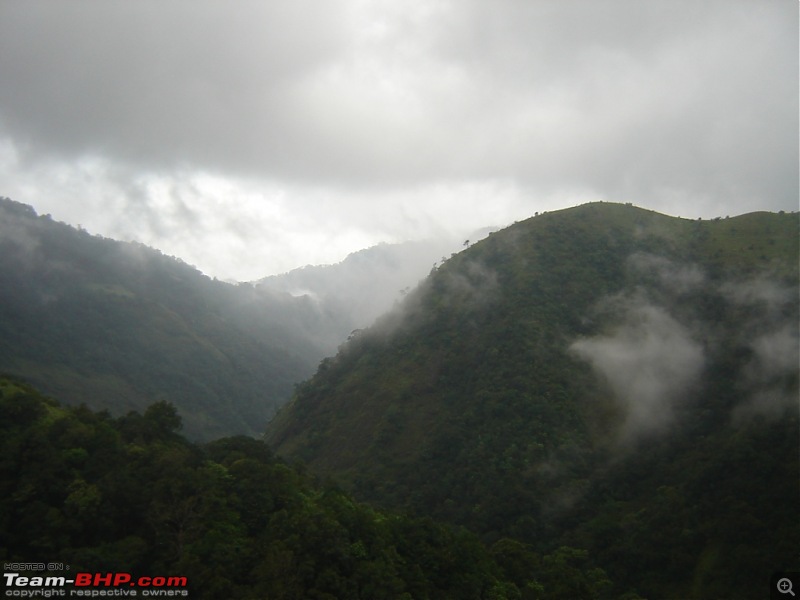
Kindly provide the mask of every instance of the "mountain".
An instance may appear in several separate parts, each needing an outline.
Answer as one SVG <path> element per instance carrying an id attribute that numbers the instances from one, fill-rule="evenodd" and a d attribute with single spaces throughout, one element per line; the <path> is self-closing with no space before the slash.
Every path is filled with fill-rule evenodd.
<path id="1" fill-rule="evenodd" d="M 82 403 L 118 414 L 143 409 L 156 400 L 168 400 L 176 405 L 184 421 L 187 434 L 201 440 L 235 433 L 258 434 L 277 407 L 291 396 L 294 384 L 310 376 L 326 351 L 317 345 L 314 328 L 321 318 L 310 300 L 245 284 L 233 285 L 210 279 L 186 263 L 139 244 L 124 243 L 96 236 L 36 214 L 32 207 L 0 198 L 0 371 L 22 376 L 45 392 L 72 404 Z"/>
<path id="2" fill-rule="evenodd" d="M 678 219 L 627 205 L 595 203 L 534 217 L 493 234 L 445 262 L 378 323 L 352 337 L 333 358 L 327 359 L 270 423 L 265 436 L 275 451 L 320 475 L 334 478 L 362 500 L 467 526 L 491 543 L 513 538 L 520 548 L 545 554 L 567 546 L 583 552 L 615 582 L 615 594 L 636 593 L 655 598 L 745 598 L 765 595 L 772 571 L 800 569 L 800 473 L 798 417 L 798 214 L 757 213 L 709 221 Z"/>
<path id="3" fill-rule="evenodd" d="M 384 243 L 352 253 L 339 263 L 330 265 L 309 265 L 283 274 L 270 276 L 254 282 L 255 289 L 286 293 L 296 297 L 304 297 L 315 306 L 320 317 L 314 330 L 315 341 L 325 352 L 324 356 L 334 355 L 339 346 L 353 331 L 369 326 L 380 316 L 391 309 L 408 291 L 419 284 L 435 265 L 465 245 L 487 236 L 490 229 L 472 233 L 467 241 L 446 236 L 438 238 L 392 244 Z"/>
<path id="4" fill-rule="evenodd" d="M 0 370 L 24 376 L 41 389 L 71 403 L 85 402 L 94 408 L 107 408 L 117 413 L 146 407 L 152 400 L 169 399 L 177 405 L 189 435 L 202 440 L 234 433 L 259 434 L 276 408 L 291 397 L 294 384 L 309 377 L 323 358 L 332 355 L 354 330 L 366 327 L 424 277 L 434 261 L 461 245 L 449 239 L 380 245 L 352 254 L 339 264 L 307 267 L 249 283 L 230 284 L 210 279 L 191 266 L 141 244 L 125 243 L 92 235 L 36 213 L 32 207 L 0 197 L 0 314 Z"/>

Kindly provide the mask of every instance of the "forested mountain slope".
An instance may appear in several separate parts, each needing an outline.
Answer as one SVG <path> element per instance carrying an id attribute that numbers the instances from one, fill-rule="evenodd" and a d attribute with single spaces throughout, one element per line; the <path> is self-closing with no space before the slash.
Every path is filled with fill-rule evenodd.
<path id="1" fill-rule="evenodd" d="M 491 541 L 510 536 L 540 553 L 565 545 L 585 550 L 623 591 L 630 589 L 652 598 L 763 596 L 771 571 L 800 567 L 800 466 L 798 462 L 798 214 L 756 213 L 711 221 L 678 219 L 627 205 L 597 203 L 537 216 L 492 235 L 443 264 L 395 311 L 347 343 L 336 357 L 325 361 L 269 425 L 266 437 L 280 455 L 304 460 L 314 472 L 335 477 L 362 499 L 467 525 Z"/>
<path id="2" fill-rule="evenodd" d="M 208 439 L 226 434 L 259 432 L 278 405 L 290 397 L 294 384 L 312 374 L 324 352 L 315 343 L 313 329 L 321 317 L 310 301 L 287 294 L 211 280 L 189 265 L 139 244 L 124 243 L 96 236 L 36 214 L 31 207 L 0 198 L 0 371 L 23 376 L 41 389 L 69 403 L 82 403 L 121 414 L 167 398 L 177 406 L 191 437 Z"/>
<path id="3" fill-rule="evenodd" d="M 64 407 L 16 379 L 0 378 L 0 524 L 0 559 L 22 576 L 45 576 L 39 569 L 28 573 L 23 565 L 36 564 L 42 556 L 55 557 L 48 564 L 68 569 L 46 574 L 74 579 L 76 573 L 131 573 L 134 578 L 173 575 L 186 579 L 179 589 L 153 590 L 153 594 L 207 599 L 266 598 L 281 600 L 329 599 L 356 600 L 520 598 L 517 587 L 509 581 L 501 564 L 472 534 L 423 519 L 383 513 L 357 503 L 335 487 L 316 485 L 309 476 L 275 458 L 263 443 L 243 436 L 220 439 L 202 446 L 188 442 L 175 431 L 181 424 L 171 404 L 158 403 L 116 419 L 81 407 Z M 575 571 L 567 585 L 558 583 L 563 569 L 545 556 L 538 563 L 536 589 L 575 594 L 602 589 L 604 578 Z M 127 584 L 120 589 L 82 587 L 66 595 L 138 595 Z M 66 590 L 19 587 L 6 583 L 7 596 L 43 593 L 47 598 Z"/>

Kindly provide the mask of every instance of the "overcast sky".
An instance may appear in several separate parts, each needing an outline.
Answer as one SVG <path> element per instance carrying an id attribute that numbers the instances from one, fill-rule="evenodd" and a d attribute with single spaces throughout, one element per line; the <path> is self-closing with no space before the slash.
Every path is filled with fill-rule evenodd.
<path id="1" fill-rule="evenodd" d="M 350 252 L 379 242 L 421 238 L 507 224 L 542 211 L 598 200 L 629 202 L 677 216 L 709 218 L 759 210 L 798 210 L 798 4 L 796 0 L 411 0 L 127 1 L 0 0 L 0 194 L 102 235 L 147 243 L 221 278 L 253 279 L 306 264 L 336 262 Z"/>

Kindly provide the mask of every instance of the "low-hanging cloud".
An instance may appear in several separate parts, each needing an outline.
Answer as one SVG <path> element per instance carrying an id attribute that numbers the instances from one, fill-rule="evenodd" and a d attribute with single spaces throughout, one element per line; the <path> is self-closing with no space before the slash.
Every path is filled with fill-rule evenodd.
<path id="1" fill-rule="evenodd" d="M 742 375 L 741 387 L 745 390 L 745 398 L 734 409 L 732 415 L 734 423 L 744 423 L 756 415 L 770 419 L 780 418 L 790 409 L 797 410 L 800 400 L 798 393 L 798 370 L 800 363 L 800 342 L 796 325 L 785 325 L 784 327 L 757 337 L 750 346 L 753 354 Z"/>
<path id="2" fill-rule="evenodd" d="M 609 333 L 575 341 L 569 348 L 572 353 L 590 364 L 595 372 L 607 381 L 625 417 L 621 437 L 627 439 L 664 430 L 674 421 L 678 405 L 689 397 L 707 365 L 720 361 L 739 364 L 733 381 L 737 395 L 731 406 L 730 417 L 734 423 L 745 423 L 755 416 L 773 419 L 799 407 L 798 380 L 800 372 L 800 340 L 797 287 L 766 271 L 741 278 L 713 279 L 697 265 L 647 253 L 635 253 L 628 258 L 627 265 L 647 285 L 629 293 L 601 299 L 595 307 L 598 312 L 618 320 L 619 324 Z"/>
<path id="3" fill-rule="evenodd" d="M 680 294 L 695 290 L 705 282 L 705 274 L 697 265 L 677 263 L 665 257 L 643 252 L 637 252 L 630 256 L 627 262 L 629 267 L 640 274 L 655 274 L 662 287 L 670 292 Z"/>
<path id="4" fill-rule="evenodd" d="M 744 399 L 733 409 L 733 422 L 742 423 L 757 415 L 772 419 L 781 417 L 788 409 L 797 410 L 800 400 L 798 392 L 798 374 L 800 370 L 800 333 L 798 321 L 798 289 L 764 274 L 746 281 L 728 282 L 720 287 L 720 291 L 728 302 L 744 310 L 747 317 L 741 324 L 739 343 L 750 352 L 750 358 L 742 370 L 738 383 Z"/>
<path id="5" fill-rule="evenodd" d="M 662 432 L 673 422 L 675 409 L 685 398 L 702 373 L 705 361 L 703 347 L 691 337 L 690 331 L 675 319 L 663 308 L 649 304 L 641 298 L 618 300 L 624 311 L 624 321 L 609 334 L 579 340 L 570 345 L 570 351 L 590 364 L 594 370 L 606 380 L 624 413 L 622 440 L 632 440 L 644 435 Z"/>
<path id="6" fill-rule="evenodd" d="M 786 285 L 768 273 L 764 273 L 744 281 L 728 281 L 721 285 L 719 290 L 722 295 L 729 303 L 751 309 L 758 317 L 761 326 L 770 326 L 783 317 L 779 316 L 797 300 L 797 289 Z"/>
<path id="7" fill-rule="evenodd" d="M 752 379 L 769 379 L 780 377 L 797 369 L 799 364 L 798 357 L 798 337 L 797 326 L 786 325 L 779 329 L 760 336 L 751 343 L 754 351 L 754 361 L 745 374 Z"/>

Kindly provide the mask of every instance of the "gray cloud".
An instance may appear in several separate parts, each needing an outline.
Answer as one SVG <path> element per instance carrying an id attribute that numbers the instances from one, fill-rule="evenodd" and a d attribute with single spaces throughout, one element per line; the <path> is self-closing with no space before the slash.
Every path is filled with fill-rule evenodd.
<path id="1" fill-rule="evenodd" d="M 658 4 L 611 0 L 598 3 L 440 3 L 434 8 L 415 2 L 402 9 L 339 0 L 334 2 L 241 2 L 235 10 L 219 2 L 168 3 L 78 2 L 3 3 L 0 70 L 5 82 L 1 115 L 8 133 L 37 151 L 107 154 L 153 166 L 191 164 L 210 169 L 231 168 L 272 176 L 355 183 L 465 177 L 518 177 L 525 181 L 580 184 L 620 193 L 640 179 L 647 187 L 680 188 L 688 181 L 707 194 L 745 184 L 735 166 L 745 169 L 751 194 L 795 171 L 796 89 L 787 73 L 796 69 L 796 32 L 786 5 L 724 2 Z"/>
<path id="2" fill-rule="evenodd" d="M 402 215 L 422 213 L 422 221 L 456 220 L 465 229 L 510 222 L 538 211 L 600 198 L 630 201 L 672 214 L 706 217 L 758 209 L 795 209 L 798 193 L 797 4 L 790 2 L 725 1 L 650 3 L 628 0 L 593 2 L 367 2 L 363 0 L 238 2 L 235 7 L 212 1 L 73 2 L 9 0 L 0 4 L 0 175 L 5 195 L 30 203 L 52 202 L 66 221 L 91 213 L 100 233 L 146 231 L 143 241 L 164 240 L 181 228 L 246 236 L 246 246 L 259 244 L 247 225 L 255 216 L 268 237 L 282 235 L 269 216 L 282 206 L 288 221 L 300 220 L 347 253 L 357 238 L 371 242 L 415 237 L 414 224 L 399 225 Z M 191 186 L 206 177 L 226 182 L 229 196 L 219 197 L 206 187 L 194 194 Z M 171 182 L 174 211 L 161 221 L 167 191 L 152 191 L 152 181 Z M 330 232 L 341 223 L 330 213 L 347 214 L 349 242 Z M 502 221 L 476 223 L 492 202 L 501 208 Z M 70 184 L 59 189 L 47 183 L 55 171 Z M 290 246 L 309 244 L 292 231 Z M 98 218 L 97 204 L 116 215 Z M 236 243 L 230 238 L 211 254 Z M 200 253 L 186 242 L 181 250 Z M 268 191 L 255 198 L 253 187 Z"/>
<path id="3" fill-rule="evenodd" d="M 195 163 L 212 167 L 252 163 L 278 156 L 286 134 L 290 85 L 329 60 L 343 43 L 341 20 L 335 13 L 335 3 L 241 1 L 235 10 L 220 2 L 113 2 L 7 2 L 0 7 L 3 25 L 0 43 L 0 70 L 6 83 L 2 99 L 3 122 L 12 135 L 33 152 L 48 152 L 66 157 L 94 153 L 159 167 Z"/>

